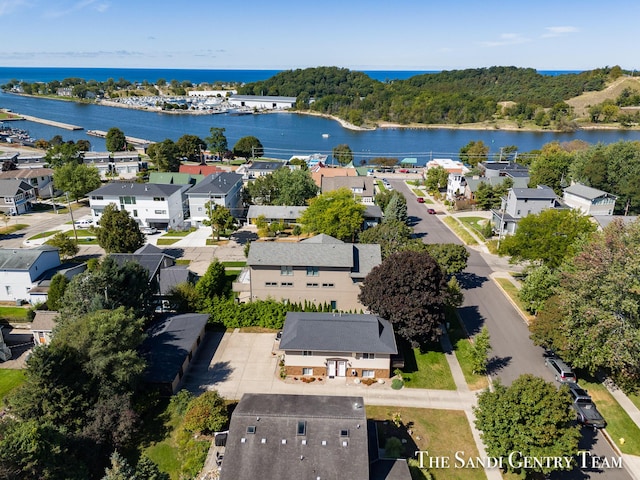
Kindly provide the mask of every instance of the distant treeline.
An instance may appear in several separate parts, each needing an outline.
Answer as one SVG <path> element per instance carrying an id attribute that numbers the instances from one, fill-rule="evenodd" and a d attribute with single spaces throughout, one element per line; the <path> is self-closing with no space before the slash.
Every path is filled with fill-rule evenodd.
<path id="1" fill-rule="evenodd" d="M 334 115 L 358 125 L 382 120 L 404 124 L 412 123 L 435 124 L 457 124 L 489 121 L 497 115 L 520 121 L 535 120 L 537 115 L 541 122 L 547 121 L 539 113 L 553 110 L 549 121 L 571 120 L 571 109 L 564 101 L 588 91 L 602 90 L 608 82 L 625 73 L 618 67 L 608 67 L 575 74 L 564 74 L 556 76 L 544 76 L 529 68 L 499 67 L 460 70 L 418 75 L 405 80 L 382 82 L 372 79 L 363 73 L 335 67 L 320 67 L 281 72 L 268 80 L 251 83 L 239 88 L 240 94 L 292 96 L 297 98 L 296 108 Z M 502 109 L 498 102 L 516 103 Z"/>

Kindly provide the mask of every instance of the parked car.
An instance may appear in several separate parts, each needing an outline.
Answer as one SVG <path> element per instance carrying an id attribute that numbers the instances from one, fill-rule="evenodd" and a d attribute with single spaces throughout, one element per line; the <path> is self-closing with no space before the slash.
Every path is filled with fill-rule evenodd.
<path id="1" fill-rule="evenodd" d="M 417 202 L 420 203 L 425 203 L 425 201 L 423 197 L 417 197 Z"/>
<path id="2" fill-rule="evenodd" d="M 150 235 L 158 233 L 158 231 L 156 228 L 152 227 L 143 227 L 140 229 L 142 233 L 146 235 Z"/>
<path id="3" fill-rule="evenodd" d="M 74 222 L 76 226 L 81 227 L 91 227 L 89 226 L 93 225 L 93 219 L 89 218 L 84 218 L 86 219 L 80 219 Z"/>
<path id="4" fill-rule="evenodd" d="M 551 369 L 555 376 L 555 380 L 561 383 L 577 383 L 576 375 L 573 372 L 570 367 L 559 358 L 557 357 L 549 357 L 545 359 L 545 364 Z"/>
<path id="5" fill-rule="evenodd" d="M 427 210 L 428 214 L 436 214 L 436 210 L 432 208 L 428 208 Z"/>
<path id="6" fill-rule="evenodd" d="M 606 427 L 606 422 L 596 407 L 591 398 L 586 391 L 577 384 L 569 384 L 569 390 L 572 400 L 572 406 L 576 412 L 577 416 L 577 420 L 580 424 L 597 429 Z"/>

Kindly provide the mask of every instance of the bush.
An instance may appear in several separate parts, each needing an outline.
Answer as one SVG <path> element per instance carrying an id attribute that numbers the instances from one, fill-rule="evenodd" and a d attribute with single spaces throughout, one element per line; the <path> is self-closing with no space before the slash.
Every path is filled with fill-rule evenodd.
<path id="1" fill-rule="evenodd" d="M 401 389 L 404 385 L 404 381 L 398 378 L 396 378 L 392 380 L 391 387 L 392 389 L 397 390 Z"/>
<path id="2" fill-rule="evenodd" d="M 228 415 L 224 399 L 219 395 L 217 391 L 208 391 L 189 402 L 185 415 L 183 425 L 185 430 L 194 433 L 209 433 L 221 430 L 228 423 Z"/>

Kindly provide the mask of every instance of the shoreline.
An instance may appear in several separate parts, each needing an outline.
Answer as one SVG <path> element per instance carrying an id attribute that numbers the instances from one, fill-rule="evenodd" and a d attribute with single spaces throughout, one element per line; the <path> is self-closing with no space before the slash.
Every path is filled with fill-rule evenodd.
<path id="1" fill-rule="evenodd" d="M 492 130 L 514 132 L 530 132 L 570 133 L 562 130 L 524 127 L 520 127 L 514 122 L 505 122 L 501 124 L 494 123 L 470 124 L 402 124 L 378 120 L 374 126 L 358 126 L 338 117 L 320 112 L 289 110 L 266 110 L 255 114 L 267 114 L 282 113 L 315 116 L 338 122 L 343 128 L 353 131 L 374 131 L 378 129 L 435 130 L 441 129 L 487 131 Z M 63 101 L 71 101 L 77 103 L 92 103 L 100 106 L 130 109 L 159 114 L 180 115 L 209 115 L 213 116 L 221 114 L 208 111 L 194 110 L 159 110 L 123 104 L 109 100 L 104 100 L 85 102 L 68 98 L 60 98 L 11 92 L 4 92 L 11 94 L 34 98 L 40 98 Z M 577 130 L 636 131 L 640 131 L 640 125 L 625 127 L 610 124 L 606 125 L 589 124 L 578 126 Z M 12 113 L 20 115 L 17 111 Z"/>

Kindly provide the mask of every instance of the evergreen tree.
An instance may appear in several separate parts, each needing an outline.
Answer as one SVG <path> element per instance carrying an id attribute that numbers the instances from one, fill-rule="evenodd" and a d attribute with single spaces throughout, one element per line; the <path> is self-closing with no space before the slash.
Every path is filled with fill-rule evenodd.
<path id="1" fill-rule="evenodd" d="M 108 131 L 105 138 L 106 147 L 109 152 L 118 152 L 126 150 L 127 146 L 126 137 L 123 131 L 115 127 L 111 127 Z"/>
<path id="2" fill-rule="evenodd" d="M 96 235 L 99 245 L 108 253 L 132 253 L 141 247 L 145 244 L 145 237 L 135 220 L 132 218 L 126 210 L 119 210 L 115 204 L 109 204 L 104 209 Z"/>
<path id="3" fill-rule="evenodd" d="M 47 305 L 49 310 L 56 311 L 59 309 L 60 305 L 59 303 L 61 298 L 62 298 L 69 282 L 69 281 L 65 275 L 58 273 L 52 277 L 48 293 L 47 300 Z"/>

